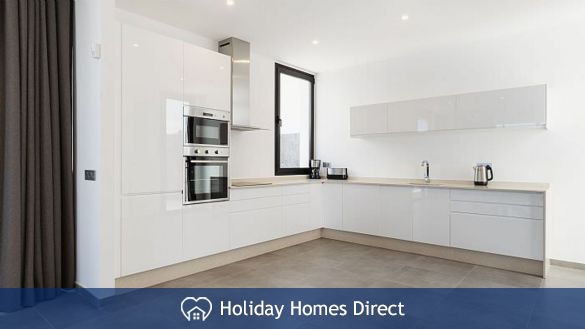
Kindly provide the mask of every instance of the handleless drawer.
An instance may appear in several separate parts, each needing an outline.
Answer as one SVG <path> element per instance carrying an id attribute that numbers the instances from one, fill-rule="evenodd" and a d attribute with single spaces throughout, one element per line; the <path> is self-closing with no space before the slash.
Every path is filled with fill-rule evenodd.
<path id="1" fill-rule="evenodd" d="M 289 185 L 283 186 L 283 194 L 285 195 L 306 194 L 310 193 L 310 185 L 307 183 L 301 183 L 303 184 L 299 184 Z"/>
<path id="2" fill-rule="evenodd" d="M 544 208 L 539 206 L 534 206 L 514 205 L 506 204 L 486 203 L 478 202 L 456 201 L 451 201 L 451 212 L 474 214 L 497 216 L 521 218 L 539 220 L 544 220 Z"/>
<path id="3" fill-rule="evenodd" d="M 230 192 L 230 199 L 235 201 L 240 200 L 268 197 L 278 196 L 282 196 L 282 188 L 278 186 L 257 186 L 259 187 L 239 188 L 236 189 L 232 188 Z"/>
<path id="4" fill-rule="evenodd" d="M 543 193 L 531 192 L 518 192 L 496 191 L 459 190 L 454 188 L 451 192 L 451 200 L 454 201 L 480 202 L 487 203 L 493 203 L 514 205 L 537 206 L 544 207 L 544 197 Z"/>
<path id="5" fill-rule="evenodd" d="M 543 225 L 543 221 L 504 217 L 467 214 L 451 213 L 451 246 L 465 249 L 538 260 L 543 260 L 544 248 Z"/>
<path id="6" fill-rule="evenodd" d="M 230 201 L 228 207 L 230 213 L 262 209 L 277 207 L 282 207 L 282 196 L 277 196 L 275 197 L 271 197 L 257 198 L 242 200 Z"/>
<path id="7" fill-rule="evenodd" d="M 283 196 L 283 201 L 284 205 L 302 204 L 309 203 L 310 199 L 310 198 L 309 194 L 297 194 L 293 195 L 287 195 Z"/>

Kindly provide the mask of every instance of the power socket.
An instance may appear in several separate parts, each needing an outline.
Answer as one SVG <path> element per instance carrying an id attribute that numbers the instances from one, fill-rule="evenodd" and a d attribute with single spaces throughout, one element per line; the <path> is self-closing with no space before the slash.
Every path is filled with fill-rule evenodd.
<path id="1" fill-rule="evenodd" d="M 94 170 L 85 170 L 85 180 L 88 181 L 96 181 L 96 171 Z"/>

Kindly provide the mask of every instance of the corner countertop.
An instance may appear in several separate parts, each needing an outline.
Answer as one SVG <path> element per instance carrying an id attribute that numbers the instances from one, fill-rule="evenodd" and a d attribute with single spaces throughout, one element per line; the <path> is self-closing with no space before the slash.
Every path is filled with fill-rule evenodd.
<path id="1" fill-rule="evenodd" d="M 473 181 L 447 180 L 431 180 L 431 183 L 426 183 L 421 179 L 389 178 L 365 177 L 352 177 L 347 180 L 329 180 L 325 179 L 317 180 L 313 180 L 309 179 L 305 176 L 289 176 L 285 177 L 271 177 L 247 179 L 232 179 L 230 188 L 234 189 L 251 188 L 271 186 L 293 185 L 298 184 L 323 183 L 357 184 L 374 185 L 399 186 L 438 188 L 467 189 L 472 190 L 495 191 L 540 192 L 538 193 L 546 192 L 549 188 L 549 184 L 545 183 L 519 182 L 499 182 L 501 181 L 490 182 L 488 186 L 475 186 Z"/>

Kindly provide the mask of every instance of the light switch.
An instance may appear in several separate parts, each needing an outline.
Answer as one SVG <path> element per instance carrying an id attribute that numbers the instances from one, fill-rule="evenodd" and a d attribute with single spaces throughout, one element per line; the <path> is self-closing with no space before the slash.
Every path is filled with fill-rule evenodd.
<path id="1" fill-rule="evenodd" d="M 95 43 L 91 45 L 91 54 L 92 58 L 96 59 L 100 59 L 101 57 L 101 44 L 97 43 Z"/>

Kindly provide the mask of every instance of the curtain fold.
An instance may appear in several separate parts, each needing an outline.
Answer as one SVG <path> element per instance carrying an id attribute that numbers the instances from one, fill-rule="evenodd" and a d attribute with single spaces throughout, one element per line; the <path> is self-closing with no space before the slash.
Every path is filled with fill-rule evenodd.
<path id="1" fill-rule="evenodd" d="M 0 288 L 73 288 L 75 277 L 75 237 L 72 114 L 73 0 L 0 0 Z M 47 296 L 37 293 L 22 297 L 22 304 L 30 304 Z"/>

